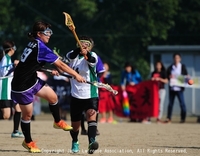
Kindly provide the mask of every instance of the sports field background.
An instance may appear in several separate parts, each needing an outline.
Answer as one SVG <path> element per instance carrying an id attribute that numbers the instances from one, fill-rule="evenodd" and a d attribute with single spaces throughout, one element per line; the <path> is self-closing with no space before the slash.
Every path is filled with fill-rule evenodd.
<path id="1" fill-rule="evenodd" d="M 129 123 L 127 119 L 123 119 L 123 121 L 112 124 L 107 123 L 103 124 L 99 123 L 98 128 L 101 134 L 96 138 L 100 145 L 99 149 L 93 155 L 100 156 L 132 156 L 130 155 L 147 156 L 145 155 L 154 156 L 160 155 L 169 156 L 181 155 L 188 156 L 196 156 L 200 155 L 200 124 L 196 122 L 197 118 L 195 117 L 187 117 L 186 123 L 182 124 L 178 123 L 180 117 L 173 117 L 173 123 L 169 124 L 156 124 L 154 119 L 151 124 Z M 50 114 L 42 114 L 36 117 L 36 121 L 32 121 L 31 129 L 33 138 L 37 143 L 38 147 L 41 148 L 43 153 L 28 153 L 21 145 L 23 138 L 11 138 L 10 136 L 12 129 L 13 125 L 12 121 L 0 121 L 0 156 L 31 156 L 35 155 L 40 156 L 73 155 L 77 155 L 82 156 L 87 155 L 87 149 L 88 143 L 87 136 L 79 135 L 80 151 L 78 154 L 70 154 L 71 142 L 71 138 L 69 132 L 64 131 L 53 128 L 53 119 Z M 118 117 L 114 119 L 119 120 Z M 69 119 L 67 122 L 70 123 Z"/>

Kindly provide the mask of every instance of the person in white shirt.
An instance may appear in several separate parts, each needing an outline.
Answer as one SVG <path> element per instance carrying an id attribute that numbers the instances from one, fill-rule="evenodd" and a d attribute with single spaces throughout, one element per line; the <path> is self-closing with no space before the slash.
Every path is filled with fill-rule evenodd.
<path id="1" fill-rule="evenodd" d="M 168 123 L 172 122 L 171 121 L 173 106 L 176 95 L 179 101 L 181 110 L 181 115 L 180 113 L 181 118 L 180 123 L 184 123 L 186 118 L 186 107 L 184 99 L 184 87 L 173 86 L 169 86 L 169 100 L 167 116 L 167 120 L 164 122 Z M 174 63 L 169 66 L 167 70 L 167 76 L 169 80 L 174 77 L 180 75 L 188 75 L 188 73 L 185 65 L 181 63 L 181 55 L 178 53 L 176 53 L 173 55 Z"/>
<path id="2" fill-rule="evenodd" d="M 70 113 L 73 130 L 70 131 L 70 132 L 72 139 L 72 152 L 75 153 L 79 152 L 79 144 L 78 139 L 79 129 L 81 125 L 81 120 L 82 112 L 85 111 L 88 124 L 88 142 L 89 140 L 88 152 L 89 154 L 93 154 L 95 150 L 97 150 L 99 145 L 97 141 L 95 140 L 96 136 L 97 125 L 96 116 L 97 116 L 99 100 L 98 95 L 98 88 L 92 85 L 86 83 L 82 83 L 82 84 L 77 82 L 73 79 L 70 79 L 71 87 Z M 69 62 L 70 67 L 76 71 L 88 81 L 96 81 L 98 80 L 96 67 L 98 62 L 98 57 L 96 53 L 90 50 L 93 45 L 93 41 L 90 37 L 86 36 L 82 36 L 80 40 L 83 49 L 78 48 L 74 50 L 73 50 L 66 54 L 66 58 L 70 61 Z M 84 56 L 88 56 L 85 59 Z"/>
<path id="3" fill-rule="evenodd" d="M 14 42 L 9 40 L 5 40 L 7 41 L 4 41 L 2 46 L 3 48 L 2 58 L 0 58 L 0 77 L 8 76 L 7 78 L 3 79 L 0 80 L 0 120 L 3 119 L 9 119 L 12 115 L 12 110 L 14 107 L 13 124 L 13 131 L 11 134 L 11 138 L 22 138 L 24 137 L 23 133 L 19 131 L 19 127 L 21 116 L 21 110 L 18 103 L 14 103 L 12 99 L 11 98 L 11 84 L 13 73 L 15 67 L 18 63 L 20 61 L 16 60 L 13 63 L 11 57 L 13 56 L 17 48 L 16 47 Z"/>

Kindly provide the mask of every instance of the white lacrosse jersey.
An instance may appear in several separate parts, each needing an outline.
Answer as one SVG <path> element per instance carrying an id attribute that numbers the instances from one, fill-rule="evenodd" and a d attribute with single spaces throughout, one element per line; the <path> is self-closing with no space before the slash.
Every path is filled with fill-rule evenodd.
<path id="1" fill-rule="evenodd" d="M 70 62 L 69 66 L 82 76 L 86 80 L 91 82 L 96 81 L 97 81 L 96 65 L 98 61 L 98 57 L 97 57 L 96 53 L 92 52 L 89 53 L 96 59 L 95 63 L 91 63 L 86 60 L 83 56 L 79 54 L 75 59 L 71 59 L 69 58 L 69 54 L 73 52 L 73 50 L 66 55 Z M 81 99 L 87 99 L 95 97 L 98 97 L 98 88 L 95 86 L 90 84 L 84 83 L 80 83 L 75 79 L 70 79 L 71 87 L 71 95 L 76 98 Z"/>
<path id="2" fill-rule="evenodd" d="M 11 82 L 13 77 L 7 77 L 9 78 L 0 79 L 0 100 L 11 100 Z M 9 70 L 13 68 L 13 67 L 12 63 L 11 58 L 10 56 L 6 54 L 2 59 L 0 63 L 0 77 L 2 77 L 6 76 L 6 75 L 9 71 Z M 8 75 L 9 76 L 13 76 L 13 72 Z"/>

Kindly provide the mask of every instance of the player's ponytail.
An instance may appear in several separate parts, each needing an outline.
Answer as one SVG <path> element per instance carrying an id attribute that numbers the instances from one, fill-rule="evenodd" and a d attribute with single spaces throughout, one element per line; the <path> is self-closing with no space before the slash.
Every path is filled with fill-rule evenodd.
<path id="1" fill-rule="evenodd" d="M 36 37 L 36 33 L 35 36 L 32 32 L 28 32 L 27 36 L 29 37 L 27 38 L 34 39 Z"/>

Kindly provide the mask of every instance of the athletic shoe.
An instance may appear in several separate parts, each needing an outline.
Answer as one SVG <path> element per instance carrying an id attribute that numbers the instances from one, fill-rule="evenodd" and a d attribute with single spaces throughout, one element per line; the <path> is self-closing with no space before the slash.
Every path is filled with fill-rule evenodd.
<path id="1" fill-rule="evenodd" d="M 22 132 L 17 131 L 16 133 L 12 133 L 11 136 L 11 138 L 24 138 L 24 136 Z"/>
<path id="2" fill-rule="evenodd" d="M 95 142 L 90 143 L 88 149 L 88 154 L 92 154 L 96 151 L 94 150 L 97 150 L 99 146 L 98 142 L 94 141 Z"/>
<path id="3" fill-rule="evenodd" d="M 146 124 L 151 124 L 151 121 L 149 121 L 145 119 L 141 121 L 141 123 Z"/>
<path id="4" fill-rule="evenodd" d="M 107 122 L 110 123 L 112 123 L 114 121 L 112 117 L 111 117 L 109 118 L 108 118 Z"/>
<path id="5" fill-rule="evenodd" d="M 180 123 L 185 123 L 185 120 L 181 120 Z"/>
<path id="6" fill-rule="evenodd" d="M 27 143 L 26 144 L 25 139 L 22 144 L 22 146 L 26 149 L 31 153 L 41 153 L 41 150 L 37 147 L 35 142 L 31 141 L 33 142 Z"/>
<path id="7" fill-rule="evenodd" d="M 78 153 L 79 151 L 79 145 L 78 141 L 76 142 L 72 142 L 72 147 L 71 151 L 74 153 Z"/>
<path id="8" fill-rule="evenodd" d="M 106 123 L 106 119 L 105 118 L 101 118 L 99 122 L 102 123 Z"/>
<path id="9" fill-rule="evenodd" d="M 96 131 L 96 135 L 100 135 L 100 133 L 98 129 Z"/>
<path id="10" fill-rule="evenodd" d="M 167 119 L 163 122 L 166 124 L 170 124 L 171 122 L 171 120 L 169 119 Z"/>
<path id="11" fill-rule="evenodd" d="M 53 127 L 57 129 L 62 129 L 66 131 L 69 131 L 73 129 L 73 128 L 66 123 L 62 120 L 61 119 L 58 123 L 54 122 Z"/>
<path id="12" fill-rule="evenodd" d="M 159 119 L 157 119 L 156 122 L 158 124 L 163 124 L 164 122 Z"/>
<path id="13" fill-rule="evenodd" d="M 86 130 L 81 130 L 81 135 L 87 135 L 88 134 Z"/>

